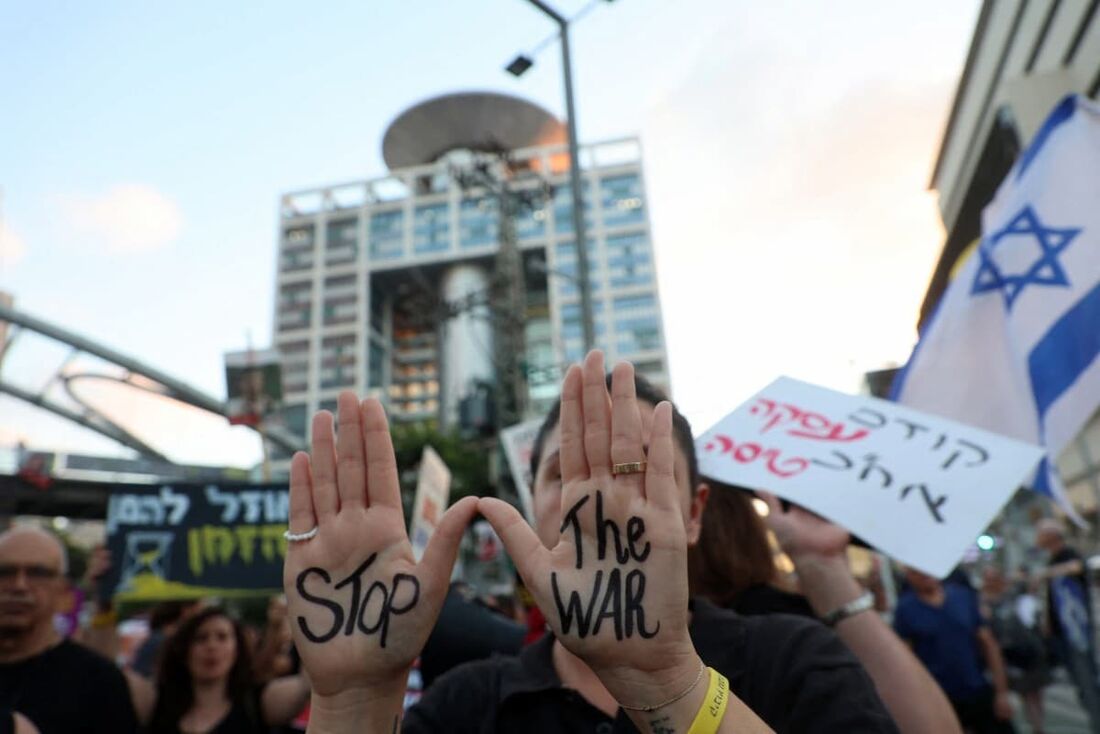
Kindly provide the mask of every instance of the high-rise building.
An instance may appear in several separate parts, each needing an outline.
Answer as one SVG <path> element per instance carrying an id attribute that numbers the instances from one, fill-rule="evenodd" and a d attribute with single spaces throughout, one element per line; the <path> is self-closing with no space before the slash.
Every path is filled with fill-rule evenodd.
<path id="1" fill-rule="evenodd" d="M 282 355 L 287 427 L 305 436 L 307 417 L 316 409 L 333 407 L 340 389 L 379 396 L 394 421 L 437 419 L 444 425 L 473 420 L 486 404 L 477 398 L 494 393 L 501 360 L 514 360 L 526 382 L 520 404 L 530 416 L 546 409 L 556 397 L 564 366 L 583 357 L 583 337 L 565 131 L 561 121 L 529 102 L 498 94 L 455 94 L 428 100 L 403 113 L 389 126 L 382 149 L 390 172 L 382 177 L 285 194 L 280 209 L 274 341 Z M 668 387 L 668 369 L 638 140 L 629 138 L 581 147 L 580 155 L 595 342 L 611 360 L 627 359 L 656 384 Z M 501 282 L 521 280 L 519 313 L 501 311 L 498 296 Z M 502 334 L 517 337 L 523 354 L 501 354 Z M 513 247 L 512 271 L 501 256 L 504 247 Z"/>

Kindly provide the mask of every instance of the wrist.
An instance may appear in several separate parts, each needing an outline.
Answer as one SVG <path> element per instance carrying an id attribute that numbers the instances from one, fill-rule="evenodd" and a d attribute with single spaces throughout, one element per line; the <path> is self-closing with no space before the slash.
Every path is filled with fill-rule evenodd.
<path id="1" fill-rule="evenodd" d="M 792 558 L 801 590 L 818 616 L 823 616 L 832 612 L 862 595 L 864 590 L 851 574 L 846 557 L 840 556 L 804 556 L 797 558 Z"/>
<path id="2" fill-rule="evenodd" d="M 400 686 L 390 685 L 353 688 L 330 694 L 320 694 L 314 691 L 310 701 L 310 734 L 344 734 L 370 732 L 383 732 L 387 734 L 397 730 L 397 725 L 403 711 L 405 684 L 403 679 Z"/>
<path id="3" fill-rule="evenodd" d="M 669 664 L 658 669 L 642 670 L 635 668 L 610 668 L 594 671 L 599 679 L 619 704 L 626 710 L 646 709 L 658 707 L 663 703 L 675 698 L 691 698 L 687 694 L 679 695 L 686 691 L 695 692 L 701 678 L 700 673 L 704 666 L 696 651 L 692 648 L 670 660 L 666 660 Z"/>

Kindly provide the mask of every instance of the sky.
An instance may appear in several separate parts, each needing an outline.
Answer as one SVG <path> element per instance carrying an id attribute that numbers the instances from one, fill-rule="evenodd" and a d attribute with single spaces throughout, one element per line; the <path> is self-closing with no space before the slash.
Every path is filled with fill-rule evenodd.
<path id="1" fill-rule="evenodd" d="M 169 5 L 122 1 L 41 3 L 15 0 L 0 17 L 0 100 L 0 289 L 14 294 L 17 307 L 102 343 L 221 398 L 224 394 L 223 352 L 271 344 L 279 198 L 283 192 L 382 175 L 381 138 L 390 120 L 419 100 L 458 90 L 491 90 L 525 97 L 563 116 L 559 47 L 549 44 L 521 79 L 503 73 L 504 64 L 550 35 L 555 27 L 524 0 L 379 0 L 313 5 L 275 1 L 249 6 L 208 1 Z M 781 373 L 853 392 L 865 371 L 904 363 L 915 340 L 916 315 L 944 237 L 929 176 L 979 9 L 977 0 L 887 4 L 874 0 L 620 0 L 599 4 L 573 28 L 572 43 L 580 141 L 640 136 L 674 399 L 700 433 Z M 248 466 L 261 456 L 255 433 L 145 394 L 85 378 L 71 383 L 73 390 L 177 461 Z M 129 455 L 108 440 L 0 395 L 0 447 L 22 440 L 39 449 Z M 31 390 L 46 384 L 68 352 L 41 339 L 19 337 L 3 364 L 3 378 Z M 585 0 L 554 0 L 567 16 L 585 6 Z"/>

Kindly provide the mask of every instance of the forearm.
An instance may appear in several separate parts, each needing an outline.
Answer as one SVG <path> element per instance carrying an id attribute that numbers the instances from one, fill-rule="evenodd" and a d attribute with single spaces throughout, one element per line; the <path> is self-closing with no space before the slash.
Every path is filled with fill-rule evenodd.
<path id="1" fill-rule="evenodd" d="M 400 689 L 380 690 L 352 689 L 333 695 L 322 695 L 314 693 L 311 700 L 310 716 L 307 734 L 394 734 L 399 731 L 403 712 L 404 690 L 403 684 Z"/>
<path id="2" fill-rule="evenodd" d="M 274 679 L 264 687 L 262 701 L 263 711 L 265 722 L 272 726 L 285 724 L 290 721 L 303 709 L 311 694 L 311 690 L 308 678 L 305 674 L 298 674 Z"/>
<path id="3" fill-rule="evenodd" d="M 995 690 L 999 693 L 1006 693 L 1009 689 L 1006 669 L 1001 651 L 992 634 L 986 627 L 979 631 L 979 640 L 987 666 L 992 677 Z"/>
<path id="4" fill-rule="evenodd" d="M 837 622 L 835 632 L 860 661 L 871 678 L 881 699 L 903 734 L 936 734 L 962 731 L 953 710 L 939 686 L 912 652 L 874 611 L 866 611 Z M 797 565 L 803 592 L 817 613 L 823 615 L 858 597 L 863 591 L 840 558 L 829 562 L 802 561 Z"/>

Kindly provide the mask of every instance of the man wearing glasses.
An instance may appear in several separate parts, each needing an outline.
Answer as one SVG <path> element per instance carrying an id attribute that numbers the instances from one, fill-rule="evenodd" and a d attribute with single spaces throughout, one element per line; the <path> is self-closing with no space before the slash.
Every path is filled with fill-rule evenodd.
<path id="1" fill-rule="evenodd" d="M 61 638 L 53 626 L 53 616 L 65 591 L 66 553 L 58 540 L 47 532 L 30 528 L 16 528 L 0 534 L 0 709 L 19 712 L 35 723 L 42 734 L 109 732 L 132 734 L 137 731 L 137 722 L 126 682 L 122 674 L 110 661 L 75 643 Z"/>

